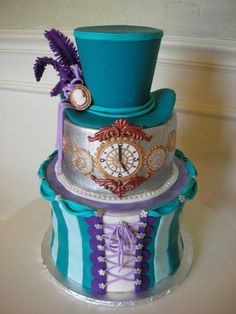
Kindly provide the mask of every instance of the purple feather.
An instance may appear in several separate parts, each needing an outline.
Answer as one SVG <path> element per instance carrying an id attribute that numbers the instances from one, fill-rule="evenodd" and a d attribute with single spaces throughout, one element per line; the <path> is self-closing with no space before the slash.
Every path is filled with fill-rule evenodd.
<path id="1" fill-rule="evenodd" d="M 52 29 L 49 31 L 45 31 L 45 33 L 44 34 L 49 43 L 49 45 L 54 54 L 57 59 L 57 60 L 61 65 L 65 65 L 69 66 L 73 64 L 77 64 L 78 62 L 77 51 L 72 41 L 66 36 L 59 31 L 59 30 Z"/>
<path id="2" fill-rule="evenodd" d="M 62 84 L 61 79 L 54 87 L 51 91 L 50 94 L 50 96 L 56 96 L 60 94 L 63 87 Z"/>
<path id="3" fill-rule="evenodd" d="M 50 93 L 51 96 L 55 96 L 59 94 L 64 86 L 73 78 L 73 74 L 68 67 L 64 67 L 58 63 L 59 62 L 49 57 L 38 57 L 35 62 L 34 67 L 34 71 L 35 77 L 37 81 L 40 81 L 43 74 L 47 65 L 51 65 L 57 71 L 60 78 L 60 80 L 52 90 Z"/>
<path id="4" fill-rule="evenodd" d="M 49 43 L 49 45 L 54 54 L 56 59 L 49 57 L 43 56 L 45 57 L 38 57 L 35 62 L 34 67 L 34 72 L 36 80 L 40 81 L 45 70 L 47 65 L 51 65 L 55 69 L 59 76 L 60 80 L 55 86 L 50 93 L 51 96 L 55 96 L 61 93 L 62 89 L 70 82 L 75 79 L 75 75 L 74 71 L 69 67 L 72 65 L 79 64 L 79 60 L 76 49 L 74 45 L 67 36 L 63 35 L 60 31 L 53 29 L 49 31 L 45 31 L 45 36 Z"/>
<path id="5" fill-rule="evenodd" d="M 60 67 L 59 63 L 55 60 L 49 57 L 38 57 L 35 62 L 34 67 L 34 71 L 35 77 L 37 81 L 41 81 L 40 80 L 44 72 L 47 65 L 51 65 L 58 73 L 60 68 Z"/>

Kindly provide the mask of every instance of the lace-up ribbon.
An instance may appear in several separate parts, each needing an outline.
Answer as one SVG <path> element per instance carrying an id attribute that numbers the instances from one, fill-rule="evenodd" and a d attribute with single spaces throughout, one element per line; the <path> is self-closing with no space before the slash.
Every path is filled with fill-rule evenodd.
<path id="1" fill-rule="evenodd" d="M 121 268 L 124 267 L 124 258 L 128 251 L 129 253 L 134 251 L 134 245 L 136 241 L 136 237 L 135 235 L 131 230 L 130 226 L 125 222 L 121 222 L 117 225 L 110 225 L 106 224 L 105 227 L 106 229 L 111 231 L 111 233 L 106 235 L 105 236 L 106 244 L 107 248 L 110 252 L 114 253 L 112 257 L 117 257 L 117 263 Z"/>

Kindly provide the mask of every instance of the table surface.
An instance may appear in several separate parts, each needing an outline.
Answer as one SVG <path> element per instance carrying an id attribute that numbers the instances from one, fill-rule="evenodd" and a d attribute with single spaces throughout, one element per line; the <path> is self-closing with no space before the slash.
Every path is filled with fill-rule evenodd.
<path id="1" fill-rule="evenodd" d="M 194 249 L 194 258 L 191 272 L 179 288 L 169 295 L 149 303 L 129 308 L 112 308 L 96 306 L 96 312 L 108 313 L 113 312 L 128 312 L 138 314 L 143 312 L 161 314 L 177 313 L 186 314 L 212 314 L 236 314 L 236 230 L 212 209 L 196 201 L 192 201 L 186 204 L 184 212 L 184 225 L 192 237 Z M 8 220 L 0 224 L 1 257 L 0 255 L 0 279 L 1 283 L 0 292 L 0 314 L 53 314 L 94 313 L 95 306 L 82 302 L 67 294 L 54 283 L 42 263 L 41 254 L 41 243 L 44 235 L 50 223 L 50 214 L 49 205 L 44 200 L 38 199 L 21 209 Z"/>

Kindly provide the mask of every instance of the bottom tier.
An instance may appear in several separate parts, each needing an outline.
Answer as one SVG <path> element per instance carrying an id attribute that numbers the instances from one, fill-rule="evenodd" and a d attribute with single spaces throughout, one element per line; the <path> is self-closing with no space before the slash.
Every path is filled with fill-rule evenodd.
<path id="1" fill-rule="evenodd" d="M 83 200 L 75 201 L 73 195 L 65 197 L 57 192 L 62 190 L 50 171 L 50 167 L 55 161 L 56 156 L 54 153 L 41 167 L 38 174 L 41 178 L 41 194 L 51 203 L 52 221 L 52 232 L 50 250 L 52 258 L 56 268 L 63 276 L 86 288 L 96 295 L 112 292 L 119 292 L 134 291 L 138 293 L 145 291 L 172 274 L 177 270 L 180 264 L 184 248 L 180 230 L 182 211 L 185 201 L 192 198 L 196 192 L 196 171 L 192 164 L 180 151 L 176 151 L 176 164 L 179 170 L 179 177 L 173 186 L 161 196 L 153 198 L 151 208 L 149 199 L 146 209 L 143 201 L 135 203 L 136 211 L 125 210 L 125 206 L 119 211 L 116 205 L 113 212 L 113 204 L 109 204 L 109 210 L 104 209 L 103 204 L 98 202 L 95 207 L 88 206 Z"/>

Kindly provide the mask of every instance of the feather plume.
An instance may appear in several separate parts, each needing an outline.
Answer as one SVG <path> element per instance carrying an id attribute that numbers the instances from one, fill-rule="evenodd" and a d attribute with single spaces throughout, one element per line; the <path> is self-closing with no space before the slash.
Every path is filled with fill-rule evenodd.
<path id="1" fill-rule="evenodd" d="M 49 31 L 45 31 L 45 33 L 44 34 L 49 43 L 49 45 L 55 56 L 60 64 L 70 66 L 70 65 L 78 63 L 78 60 L 77 51 L 72 41 L 66 36 L 59 31 L 59 30 L 52 29 Z"/>
<path id="2" fill-rule="evenodd" d="M 59 63 L 55 60 L 49 57 L 45 57 L 47 56 L 43 57 L 38 57 L 35 62 L 34 67 L 34 71 L 35 77 L 37 81 L 41 81 L 40 80 L 44 72 L 47 65 L 51 65 L 58 73 L 60 68 L 60 67 Z"/>
<path id="3" fill-rule="evenodd" d="M 56 96 L 60 94 L 63 87 L 62 84 L 61 79 L 54 87 L 51 91 L 50 94 L 50 96 Z"/>

